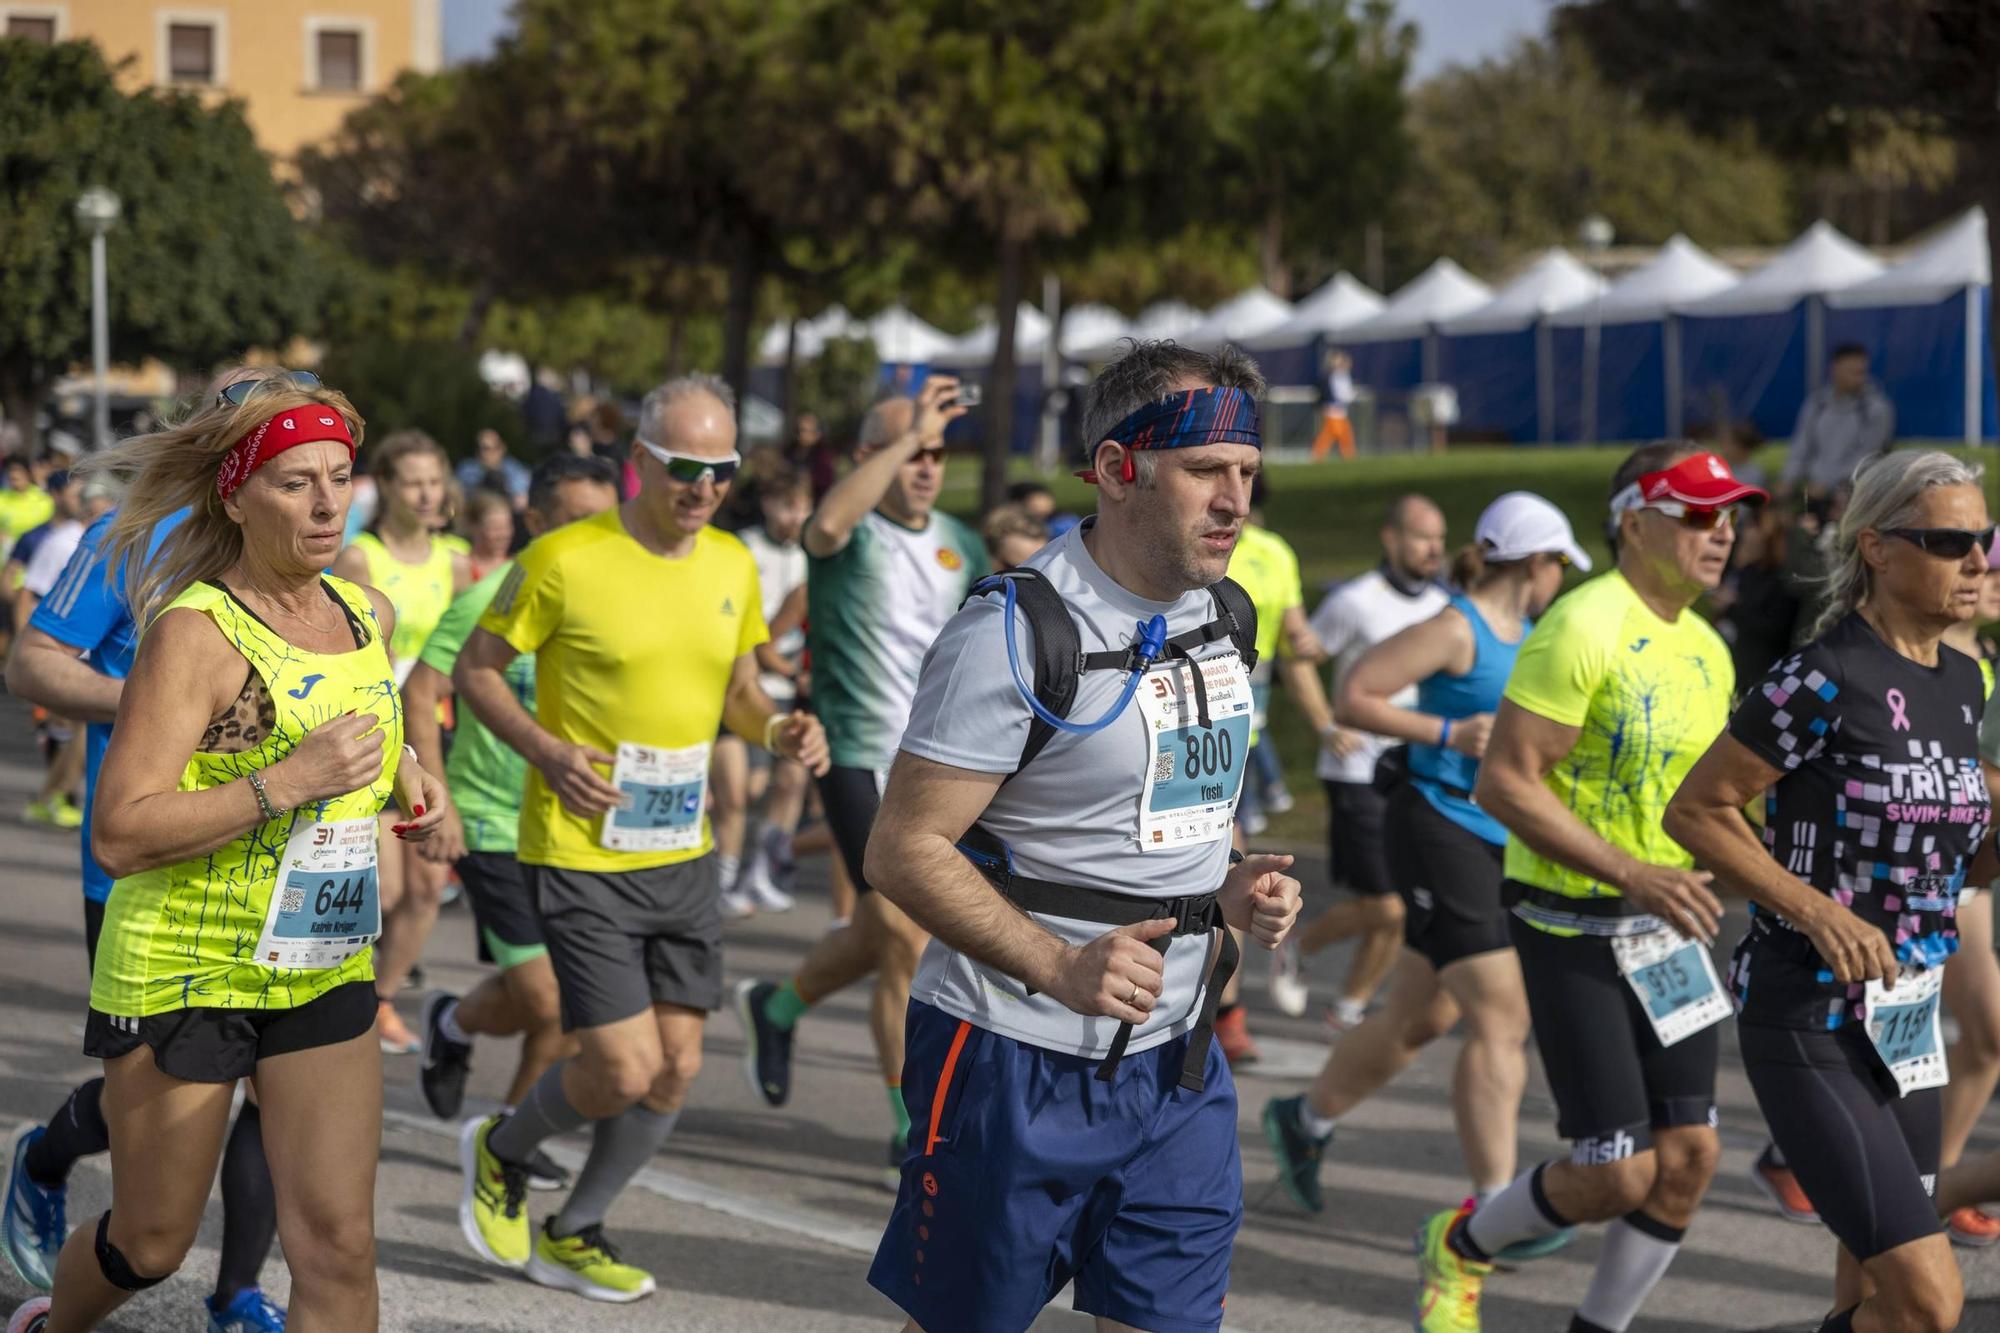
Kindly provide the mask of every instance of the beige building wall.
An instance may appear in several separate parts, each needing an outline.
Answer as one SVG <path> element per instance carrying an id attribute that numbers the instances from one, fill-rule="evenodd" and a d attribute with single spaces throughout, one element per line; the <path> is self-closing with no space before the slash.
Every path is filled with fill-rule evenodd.
<path id="1" fill-rule="evenodd" d="M 283 162 L 302 146 L 331 136 L 346 114 L 391 84 L 403 70 L 434 71 L 440 64 L 442 42 L 440 0 L 0 0 L 0 33 L 57 40 L 86 39 L 96 42 L 111 62 L 133 59 L 123 76 L 128 86 L 184 87 L 242 99 L 250 123 L 261 144 Z"/>

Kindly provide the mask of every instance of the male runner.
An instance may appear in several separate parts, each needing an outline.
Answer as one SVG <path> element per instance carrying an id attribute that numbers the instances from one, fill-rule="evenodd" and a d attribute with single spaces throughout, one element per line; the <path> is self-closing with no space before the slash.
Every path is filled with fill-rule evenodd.
<path id="1" fill-rule="evenodd" d="M 139 635 L 128 602 L 125 570 L 111 571 L 102 547 L 116 510 L 99 516 L 86 531 L 57 583 L 39 604 L 6 665 L 8 691 L 58 713 L 87 722 L 81 855 L 87 954 L 92 965 L 113 881 L 92 857 L 90 816 L 96 782 Z M 78 1086 L 45 1126 L 25 1125 L 13 1135 L 1 1247 L 21 1278 L 41 1291 L 51 1290 L 55 1260 L 66 1236 L 66 1189 L 69 1172 L 79 1158 L 108 1150 L 109 1133 L 98 1105 L 104 1080 L 96 1076 Z M 276 1231 L 275 1201 L 263 1144 L 257 1101 L 245 1099 L 225 1148 L 221 1173 L 224 1225 L 216 1289 L 206 1302 L 210 1333 L 262 1333 L 284 1328 L 284 1311 L 262 1293 L 258 1278 Z M 184 510 L 155 531 L 156 548 L 186 514 Z"/>
<path id="2" fill-rule="evenodd" d="M 1241 589 L 1223 580 L 1260 460 L 1256 368 L 1232 348 L 1208 355 L 1168 343 L 1137 343 L 1090 387 L 1084 417 L 1099 511 L 952 619 L 929 654 L 865 860 L 871 882 L 934 933 L 911 995 L 907 1084 L 916 1125 L 897 1203 L 869 1279 L 911 1316 L 910 1329 L 1019 1333 L 1073 1279 L 1078 1307 L 1108 1326 L 1193 1333 L 1219 1327 L 1242 1202 L 1235 1094 L 1227 1063 L 1209 1039 L 1216 993 L 1235 957 L 1224 923 L 1274 948 L 1296 918 L 1298 883 L 1282 873 L 1290 857 L 1254 856 L 1232 867 L 1231 824 L 1247 756 L 1255 614 Z"/>
<path id="3" fill-rule="evenodd" d="M 1317 764 L 1329 810 L 1329 864 L 1332 881 L 1357 895 L 1320 913 L 1300 929 L 1273 964 L 1272 1000 L 1286 1013 L 1303 1013 L 1308 997 L 1298 961 L 1342 939 L 1360 936 L 1341 992 L 1328 1013 L 1330 1026 L 1343 1031 L 1360 1023 L 1369 1000 L 1393 966 L 1401 946 L 1403 911 L 1388 868 L 1382 830 L 1388 798 L 1376 785 L 1377 763 L 1394 742 L 1342 728 L 1326 733 Z M 1449 596 L 1437 580 L 1445 560 L 1446 524 L 1441 510 L 1427 497 L 1410 493 L 1392 502 L 1379 529 L 1383 557 L 1376 569 L 1333 588 L 1312 615 L 1309 627 L 1333 662 L 1333 689 L 1337 694 L 1342 676 L 1373 645 L 1442 611 Z M 1394 701 L 1401 707 L 1415 702 L 1413 692 Z"/>
<path id="4" fill-rule="evenodd" d="M 1764 493 L 1735 479 L 1721 459 L 1680 441 L 1644 445 L 1625 460 L 1612 481 L 1610 533 L 1617 568 L 1557 600 L 1522 644 L 1475 783 L 1475 802 L 1508 829 L 1504 887 L 1537 1043 L 1571 1157 L 1543 1163 L 1477 1205 L 1436 1213 L 1419 1233 L 1419 1327 L 1429 1333 L 1477 1329 L 1480 1290 L 1495 1253 L 1581 1223 L 1612 1221 L 1570 1333 L 1623 1333 L 1671 1262 L 1720 1158 L 1714 1092 L 1719 1028 L 1731 1010 L 1706 949 L 1719 929 L 1722 906 L 1689 856 L 1660 826 L 1668 799 L 1727 721 L 1735 677 L 1728 647 L 1692 606 L 1727 570 L 1736 504 Z"/>
<path id="5" fill-rule="evenodd" d="M 792 1030 L 805 1010 L 872 971 L 877 976 L 870 1023 L 894 1125 L 888 1154 L 892 1176 L 902 1160 L 911 1128 L 901 1089 L 905 1010 L 925 935 L 897 906 L 872 893 L 862 863 L 882 784 L 908 716 L 924 654 L 987 566 L 982 542 L 968 526 L 934 508 L 944 478 L 944 429 L 967 410 L 956 403 L 957 379 L 933 375 L 915 400 L 897 397 L 875 405 L 862 425 L 856 467 L 828 492 L 805 529 L 803 543 L 809 558 L 808 633 L 814 709 L 825 725 L 833 765 L 819 781 L 828 824 L 859 894 L 850 926 L 817 942 L 794 977 L 781 985 L 750 979 L 737 984 L 736 1007 L 746 1034 L 745 1074 L 756 1093 L 772 1106 L 783 1105 L 790 1093 Z"/>
<path id="6" fill-rule="evenodd" d="M 451 676 L 463 646 L 514 565 L 508 560 L 457 598 L 433 631 L 404 687 L 406 731 L 427 771 L 446 774 L 453 810 L 423 853 L 443 864 L 455 864 L 477 921 L 482 949 L 500 969 L 462 998 L 440 991 L 426 1001 L 420 1081 L 427 1102 L 439 1118 L 457 1118 L 469 1069 L 473 1035 L 524 1036 L 505 1104 L 516 1107 L 547 1068 L 565 1052 L 557 985 L 538 915 L 516 854 L 527 761 L 503 744 L 470 710 L 461 718 L 448 761 L 442 756 L 436 704 L 451 693 Z M 617 473 L 605 460 L 564 452 L 546 459 L 530 476 L 524 522 L 532 537 L 601 513 L 618 503 Z M 535 708 L 535 657 L 523 653 L 502 673 L 525 711 Z M 537 1150 L 530 1184 L 559 1188 L 568 1175 Z"/>
<path id="7" fill-rule="evenodd" d="M 758 685 L 754 647 L 767 639 L 753 561 L 738 539 L 708 524 L 739 464 L 732 392 L 715 376 L 690 375 L 666 382 L 645 398 L 632 453 L 640 490 L 618 507 L 547 534 L 523 551 L 459 656 L 453 684 L 479 719 L 530 763 L 518 846 L 560 991 L 564 1028 L 580 1041 L 579 1055 L 550 1067 L 510 1116 L 468 1121 L 461 1137 L 461 1228 L 476 1254 L 545 1283 L 603 1301 L 634 1301 L 656 1289 L 652 1274 L 622 1262 L 602 1232 L 606 1209 L 669 1135 L 700 1065 L 704 1019 L 722 1001 L 719 893 L 703 801 L 709 753 L 719 725 L 816 768 L 825 766 L 824 736 L 815 718 L 776 712 Z M 541 1141 L 594 1121 L 592 1150 L 563 1208 L 535 1232 L 523 1208 L 529 1160 Z M 504 676 L 513 658 L 536 652 L 537 714 L 529 714 Z"/>

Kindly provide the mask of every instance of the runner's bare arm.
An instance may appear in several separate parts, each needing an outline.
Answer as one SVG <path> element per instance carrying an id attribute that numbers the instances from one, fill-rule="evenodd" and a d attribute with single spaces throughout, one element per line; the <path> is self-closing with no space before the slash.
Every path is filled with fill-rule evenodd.
<path id="1" fill-rule="evenodd" d="M 8 692 L 64 716 L 91 722 L 109 722 L 115 717 L 124 682 L 100 673 L 81 659 L 76 650 L 31 625 L 18 636 L 6 666 L 5 681 Z"/>
<path id="2" fill-rule="evenodd" d="M 579 815 L 601 813 L 620 804 L 623 794 L 594 765 L 610 766 L 615 758 L 592 748 L 567 742 L 546 731 L 522 706 L 503 677 L 504 668 L 519 654 L 511 644 L 484 628 L 475 628 L 462 648 L 451 678 L 457 693 L 492 733 L 539 769 L 566 808 Z"/>
<path id="3" fill-rule="evenodd" d="M 1896 978 L 1896 962 L 1884 933 L 1785 870 L 1769 853 L 1742 812 L 1747 805 L 1762 796 L 1784 774 L 1725 732 L 1686 776 L 1662 816 L 1663 829 L 1726 885 L 1806 932 L 1841 982 Z"/>
<path id="4" fill-rule="evenodd" d="M 422 771 L 444 786 L 445 758 L 438 716 L 438 703 L 452 694 L 451 678 L 423 661 L 417 662 L 403 688 L 406 742 L 414 749 Z M 464 854 L 463 828 L 458 813 L 448 803 L 436 835 L 421 842 L 420 856 L 436 864 L 451 865 Z"/>
<path id="5" fill-rule="evenodd" d="M 1440 672 L 1462 673 L 1471 667 L 1476 651 L 1470 626 L 1456 610 L 1449 610 L 1405 629 L 1369 649 L 1342 677 L 1334 717 L 1342 725 L 1377 735 L 1425 744 L 1440 744 L 1442 729 L 1439 717 L 1392 703 L 1394 695 Z"/>
<path id="6" fill-rule="evenodd" d="M 817 718 L 808 713 L 780 711 L 762 688 L 755 651 L 737 657 L 724 701 L 724 722 L 733 733 L 754 745 L 764 745 L 768 739 L 775 753 L 802 763 L 816 775 L 824 772 L 830 763 L 823 727 Z M 781 714 L 786 720 L 773 729 L 770 721 Z"/>
<path id="7" fill-rule="evenodd" d="M 988 805 L 1006 775 L 965 770 L 900 752 L 894 762 L 869 841 L 864 869 L 868 882 L 949 947 L 1050 995 L 1077 1013 L 1143 1023 L 1163 987 L 1160 955 L 1145 942 L 1173 929 L 1173 919 L 1147 921 L 1109 932 L 1081 948 L 1067 944 L 1004 899 L 955 847 L 958 840 Z"/>
<path id="8" fill-rule="evenodd" d="M 919 393 L 911 428 L 901 436 L 873 451 L 827 492 L 803 532 L 802 543 L 809 555 L 826 559 L 843 549 L 861 520 L 883 500 L 901 467 L 922 448 L 941 447 L 945 425 L 968 410 L 954 403 L 959 381 L 952 376 L 931 376 Z"/>

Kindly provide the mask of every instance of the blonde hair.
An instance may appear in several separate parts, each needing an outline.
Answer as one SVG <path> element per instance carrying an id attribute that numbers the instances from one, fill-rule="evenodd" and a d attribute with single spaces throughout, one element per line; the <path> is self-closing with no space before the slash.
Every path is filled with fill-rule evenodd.
<path id="1" fill-rule="evenodd" d="M 996 558 L 1000 543 L 1011 537 L 1019 537 L 1045 544 L 1049 535 L 1046 525 L 1027 511 L 1024 505 L 1013 502 L 998 505 L 983 518 L 981 525 L 981 534 L 988 553 Z"/>
<path id="2" fill-rule="evenodd" d="M 1825 543 L 1829 568 L 1817 585 L 1827 602 L 1807 637 L 1816 638 L 1864 603 L 1872 590 L 1872 575 L 1860 551 L 1859 534 L 1866 529 L 1881 531 L 1909 525 L 1917 516 L 1924 493 L 1934 488 L 1978 484 L 1984 469 L 1939 450 L 1885 454 L 1857 471 L 1849 504 Z"/>
<path id="3" fill-rule="evenodd" d="M 106 544 L 107 568 L 139 571 L 129 587 L 134 622 L 142 626 L 192 584 L 218 576 L 236 563 L 242 552 L 242 527 L 228 516 L 217 486 L 217 471 L 228 452 L 259 423 L 279 412 L 309 404 L 325 405 L 341 413 L 359 448 L 365 423 L 344 394 L 324 386 L 309 390 L 294 384 L 281 367 L 244 367 L 219 378 L 217 386 L 249 379 L 260 381 L 239 406 L 221 401 L 215 386 L 188 405 L 178 420 L 150 433 L 131 437 L 78 465 L 85 477 L 107 476 L 129 482 Z M 156 528 L 184 507 L 191 511 L 148 561 L 147 552 Z"/>

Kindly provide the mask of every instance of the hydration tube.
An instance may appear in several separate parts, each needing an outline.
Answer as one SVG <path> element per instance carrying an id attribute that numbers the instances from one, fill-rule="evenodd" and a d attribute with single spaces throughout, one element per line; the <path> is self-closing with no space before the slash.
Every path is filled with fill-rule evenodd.
<path id="1" fill-rule="evenodd" d="M 1165 617 L 1155 614 L 1148 623 L 1134 625 L 1139 641 L 1134 649 L 1135 661 L 1117 701 L 1101 716 L 1091 723 L 1076 723 L 1054 715 L 1041 703 L 1024 677 L 1019 664 L 1015 628 L 1016 591 L 1013 579 L 1006 579 L 1004 585 L 1005 637 L 1009 667 L 1018 690 L 1037 718 L 1061 731 L 1079 735 L 1094 734 L 1112 723 L 1128 707 L 1142 676 L 1165 649 L 1167 635 Z"/>

